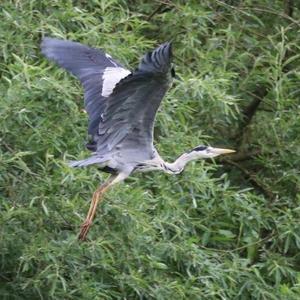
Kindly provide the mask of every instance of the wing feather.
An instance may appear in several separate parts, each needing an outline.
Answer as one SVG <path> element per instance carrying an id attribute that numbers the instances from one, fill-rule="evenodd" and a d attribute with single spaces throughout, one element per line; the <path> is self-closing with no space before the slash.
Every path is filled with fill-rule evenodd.
<path id="1" fill-rule="evenodd" d="M 105 109 L 103 113 L 102 120 L 99 125 L 99 132 L 97 153 L 106 153 L 114 150 L 132 153 L 132 150 L 140 150 L 135 153 L 143 153 L 146 159 L 152 156 L 153 152 L 153 126 L 157 110 L 163 97 L 170 86 L 171 76 L 171 57 L 172 55 L 170 43 L 165 43 L 157 48 L 152 52 L 146 54 L 142 59 L 137 70 L 119 82 L 107 100 Z"/>
<path id="2" fill-rule="evenodd" d="M 82 83 L 84 90 L 85 109 L 86 109 L 89 115 L 89 122 L 88 133 L 95 139 L 98 133 L 98 129 L 102 114 L 105 108 L 105 102 L 116 84 L 123 78 L 130 74 L 130 71 L 126 69 L 109 55 L 103 52 L 102 50 L 89 47 L 76 42 L 51 38 L 44 38 L 41 44 L 42 53 L 49 59 L 54 61 L 59 65 L 77 77 Z"/>

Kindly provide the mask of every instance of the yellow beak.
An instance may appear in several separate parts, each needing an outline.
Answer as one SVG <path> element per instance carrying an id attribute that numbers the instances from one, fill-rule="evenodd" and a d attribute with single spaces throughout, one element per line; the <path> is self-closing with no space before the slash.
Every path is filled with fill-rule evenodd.
<path id="1" fill-rule="evenodd" d="M 215 148 L 211 148 L 210 152 L 217 154 L 228 154 L 236 152 L 237 151 L 229 149 Z"/>

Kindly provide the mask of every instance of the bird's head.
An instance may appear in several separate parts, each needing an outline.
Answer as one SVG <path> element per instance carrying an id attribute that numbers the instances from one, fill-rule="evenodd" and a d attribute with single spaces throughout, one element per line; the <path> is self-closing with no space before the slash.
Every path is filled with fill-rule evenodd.
<path id="1" fill-rule="evenodd" d="M 173 174 L 179 174 L 184 168 L 187 163 L 191 161 L 206 158 L 211 158 L 224 154 L 234 153 L 235 151 L 230 149 L 216 148 L 209 146 L 200 145 L 187 152 L 183 153 L 175 162 L 171 163 L 165 163 L 166 169 L 165 167 L 165 172 Z"/>
<path id="2" fill-rule="evenodd" d="M 199 145 L 191 150 L 190 152 L 194 157 L 195 158 L 211 158 L 224 154 L 228 154 L 236 152 L 235 150 L 219 148 L 210 147 L 210 146 Z"/>

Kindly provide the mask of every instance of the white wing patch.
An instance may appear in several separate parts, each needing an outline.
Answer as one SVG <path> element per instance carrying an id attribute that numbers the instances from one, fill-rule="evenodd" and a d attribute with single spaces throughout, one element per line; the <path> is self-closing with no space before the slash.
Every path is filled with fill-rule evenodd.
<path id="1" fill-rule="evenodd" d="M 100 94 L 104 97 L 108 97 L 112 92 L 118 82 L 122 79 L 128 76 L 131 72 L 127 70 L 120 67 L 107 67 L 103 73 L 102 79 L 103 79 L 102 93 Z"/>

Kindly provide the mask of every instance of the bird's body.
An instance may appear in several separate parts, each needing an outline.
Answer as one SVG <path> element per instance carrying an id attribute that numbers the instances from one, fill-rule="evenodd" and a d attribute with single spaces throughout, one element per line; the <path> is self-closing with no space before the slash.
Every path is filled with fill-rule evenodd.
<path id="1" fill-rule="evenodd" d="M 110 56 L 99 49 L 90 48 L 78 43 L 49 38 L 45 38 L 41 46 L 43 54 L 76 76 L 82 83 L 84 91 L 85 108 L 89 115 L 89 121 L 88 132 L 91 138 L 90 142 L 85 146 L 92 151 L 92 155 L 84 160 L 70 162 L 71 167 L 83 167 L 91 165 L 96 165 L 105 172 L 112 173 L 111 178 L 98 189 L 94 194 L 89 213 L 80 233 L 80 239 L 85 239 L 95 213 L 97 204 L 101 196 L 108 187 L 127 178 L 131 174 L 138 171 L 143 172 L 147 171 L 160 170 L 170 174 L 179 174 L 188 162 L 200 158 L 214 157 L 221 154 L 235 152 L 231 150 L 214 148 L 201 145 L 181 155 L 172 163 L 165 162 L 158 153 L 153 144 L 153 131 L 155 116 L 161 101 L 171 84 L 174 73 L 171 63 L 172 52 L 170 43 L 165 43 L 143 57 L 137 69 L 131 72 L 125 68 Z"/>
<path id="2" fill-rule="evenodd" d="M 130 154 L 131 153 L 127 152 L 125 157 L 131 156 L 131 161 L 124 163 L 124 158 L 121 153 L 117 152 L 105 157 L 106 156 L 99 156 L 95 155 L 87 159 L 80 161 L 74 161 L 70 163 L 70 166 L 75 167 L 80 167 L 85 166 L 91 164 L 97 164 L 97 165 L 101 171 L 112 174 L 116 174 L 118 173 L 125 172 L 129 169 L 133 170 L 129 173 L 137 172 L 160 171 L 170 174 L 179 174 L 183 169 L 183 167 L 176 166 L 172 167 L 173 164 L 168 163 L 163 160 L 154 148 L 152 155 L 147 160 L 144 155 L 139 158 L 134 156 L 134 153 Z"/>

